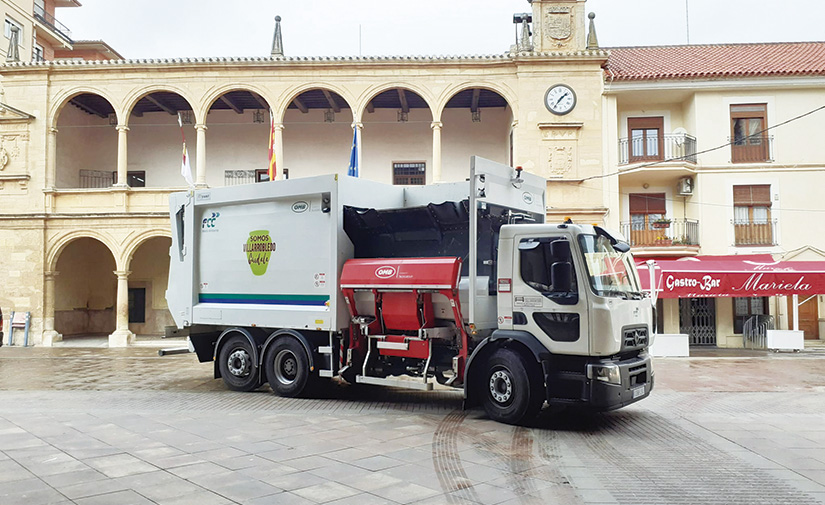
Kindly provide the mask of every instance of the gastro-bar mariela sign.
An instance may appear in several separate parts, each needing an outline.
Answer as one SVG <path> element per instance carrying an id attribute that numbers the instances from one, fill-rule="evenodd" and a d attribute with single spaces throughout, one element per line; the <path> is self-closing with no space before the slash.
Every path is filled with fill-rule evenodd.
<path id="1" fill-rule="evenodd" d="M 825 262 L 777 262 L 768 264 L 754 263 L 746 261 L 683 261 L 658 261 L 656 267 L 656 282 L 660 297 L 669 298 L 708 297 L 734 297 L 825 294 Z M 647 289 L 649 276 L 646 267 L 642 267 L 640 274 L 643 286 Z"/>

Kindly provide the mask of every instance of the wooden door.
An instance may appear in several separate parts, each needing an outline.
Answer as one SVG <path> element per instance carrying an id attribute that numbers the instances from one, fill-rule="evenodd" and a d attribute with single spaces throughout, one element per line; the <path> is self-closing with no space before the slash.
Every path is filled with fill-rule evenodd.
<path id="1" fill-rule="evenodd" d="M 806 301 L 799 306 L 799 329 L 803 331 L 805 340 L 814 340 L 819 339 L 818 310 L 817 296 L 809 298 L 809 296 L 799 295 L 799 302 Z M 793 296 L 787 296 L 788 304 L 788 324 L 789 328 L 793 329 Z"/>

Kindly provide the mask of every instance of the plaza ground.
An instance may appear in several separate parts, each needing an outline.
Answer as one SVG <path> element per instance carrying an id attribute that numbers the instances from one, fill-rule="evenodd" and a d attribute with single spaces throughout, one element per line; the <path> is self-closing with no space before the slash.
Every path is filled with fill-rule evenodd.
<path id="1" fill-rule="evenodd" d="M 374 387 L 327 388 L 315 399 L 291 399 L 274 396 L 266 386 L 253 393 L 234 393 L 212 378 L 211 364 L 201 364 L 190 354 L 159 357 L 155 348 L 141 346 L 124 349 L 64 346 L 52 348 L 0 347 L 0 504 L 80 504 L 340 504 L 530 504 L 534 503 L 589 504 L 825 504 L 825 352 L 786 353 L 707 351 L 690 358 L 655 359 L 656 389 L 648 399 L 616 412 L 587 415 L 545 411 L 530 428 L 493 423 L 479 410 L 462 411 L 460 392 L 443 390 L 426 393 Z"/>

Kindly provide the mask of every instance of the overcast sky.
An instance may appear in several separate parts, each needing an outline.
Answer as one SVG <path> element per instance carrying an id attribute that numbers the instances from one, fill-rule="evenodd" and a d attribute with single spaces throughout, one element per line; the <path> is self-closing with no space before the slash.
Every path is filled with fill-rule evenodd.
<path id="1" fill-rule="evenodd" d="M 501 54 L 516 40 L 511 14 L 531 10 L 527 0 L 297 0 L 81 0 L 82 8 L 58 8 L 57 18 L 69 28 L 75 40 L 103 40 L 127 58 L 207 57 L 212 56 L 268 56 L 271 48 L 275 15 L 281 15 L 285 56 L 341 56 L 374 55 L 432 55 Z M 702 43 L 823 40 L 824 0 L 687 0 L 690 44 Z M 597 36 L 602 47 L 637 45 L 687 44 L 686 0 L 588 0 L 585 9 L 596 13 Z"/>

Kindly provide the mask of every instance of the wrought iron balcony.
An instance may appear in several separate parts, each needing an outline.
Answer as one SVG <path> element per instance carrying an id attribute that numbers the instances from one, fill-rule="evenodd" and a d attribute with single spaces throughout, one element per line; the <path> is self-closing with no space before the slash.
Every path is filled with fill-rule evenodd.
<path id="1" fill-rule="evenodd" d="M 630 245 L 634 247 L 668 247 L 699 246 L 699 221 L 694 219 L 673 219 L 668 223 L 643 223 L 621 222 L 621 233 L 630 241 Z"/>
<path id="2" fill-rule="evenodd" d="M 728 140 L 731 145 L 731 163 L 748 163 L 773 162 L 773 136 L 767 135 L 752 135 L 745 137 L 729 137 Z"/>
<path id="3" fill-rule="evenodd" d="M 43 8 L 35 3 L 33 12 L 34 16 L 37 20 L 45 25 L 68 42 L 69 44 L 73 44 L 72 35 L 71 31 Z"/>
<path id="4" fill-rule="evenodd" d="M 766 246 L 777 245 L 776 235 L 777 227 L 777 220 L 749 221 L 738 221 L 734 220 L 732 223 L 734 227 L 735 239 L 734 245 L 739 246 L 748 246 L 759 245 Z"/>
<path id="5" fill-rule="evenodd" d="M 682 161 L 693 164 L 697 164 L 696 149 L 696 138 L 687 134 L 666 134 L 660 137 L 632 138 L 619 138 L 619 165 L 625 165 L 635 163 L 644 163 L 656 161 Z"/>

